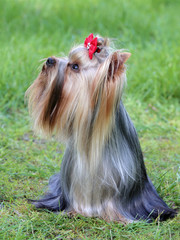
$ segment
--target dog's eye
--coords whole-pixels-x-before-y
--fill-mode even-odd
[[[72,64],[71,68],[73,69],[71,70],[77,70],[75,71],[79,70],[79,68],[78,64]]]

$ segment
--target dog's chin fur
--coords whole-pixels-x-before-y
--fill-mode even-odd
[[[111,52],[108,39],[98,38],[98,42],[101,47],[101,53],[95,53],[92,60],[89,59],[87,48],[81,45],[72,49],[68,58],[57,58],[53,57],[55,63],[50,65],[44,63],[41,73],[35,81],[30,87],[27,92],[29,99],[29,107],[34,123],[34,129],[48,135],[54,134],[58,137],[62,137],[66,143],[67,147],[64,155],[60,173],[53,176],[50,180],[49,187],[49,191],[42,199],[31,202],[38,208],[46,208],[53,211],[65,211],[71,213],[79,213],[85,216],[94,217],[100,217],[109,221],[120,221],[125,223],[137,220],[143,220],[150,221],[153,219],[165,220],[175,216],[176,212],[168,207],[164,201],[160,198],[147,175],[141,149],[135,129],[122,103],[121,98],[123,87],[126,81],[125,68],[125,63],[130,56],[129,53],[118,51]],[[78,69],[74,69],[74,64],[78,64]]]

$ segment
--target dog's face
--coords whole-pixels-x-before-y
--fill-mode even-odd
[[[120,99],[123,86],[125,79],[125,69],[124,64],[131,54],[117,51],[113,53],[108,53],[107,47],[100,53],[94,54],[93,58],[90,59],[86,48],[80,45],[72,50],[69,54],[68,58],[61,58],[51,57],[44,63],[41,71],[38,77],[30,87],[27,92],[29,99],[29,105],[34,121],[35,128],[43,130],[46,133],[56,133],[67,137],[76,132],[82,132],[90,128],[92,129],[93,125],[100,128],[109,123],[113,114],[116,104]]]

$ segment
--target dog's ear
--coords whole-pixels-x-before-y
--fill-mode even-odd
[[[131,55],[131,53],[125,52],[121,52],[117,51],[115,52],[111,55],[109,57],[109,62],[110,60],[108,71],[108,77],[109,81],[110,79],[114,80],[119,76],[120,76],[121,73],[124,72],[125,68],[125,63]]]

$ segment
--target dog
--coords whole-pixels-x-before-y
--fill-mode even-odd
[[[131,54],[127,52],[123,52],[119,50],[112,50],[109,39],[98,36],[94,38],[92,33],[85,40],[84,44],[74,47],[70,52],[68,57],[59,58],[55,57],[49,57],[43,65],[41,72],[37,78],[27,91],[28,100],[28,104],[33,121],[35,130],[48,136],[55,135],[66,143],[66,148],[61,167],[61,171],[50,178],[48,191],[42,199],[30,201],[38,208],[44,208],[54,211],[63,211],[67,213],[78,214],[90,217],[99,217],[109,221],[117,221],[127,223],[134,221],[143,220],[150,222],[157,219],[161,221],[172,218],[176,215],[176,211],[168,207],[164,201],[159,196],[147,174],[140,145],[136,131],[132,122],[122,102],[122,95],[124,86],[126,82],[126,69],[125,64]]]

